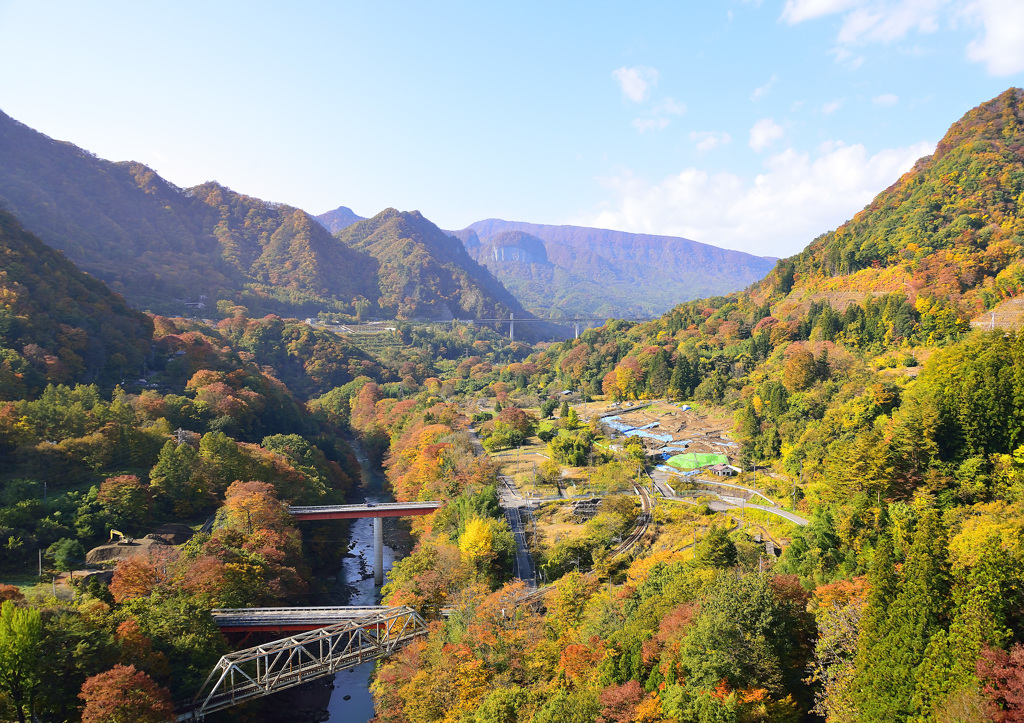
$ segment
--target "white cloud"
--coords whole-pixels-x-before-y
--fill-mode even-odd
[[[808,20],[844,11],[858,4],[860,0],[788,0],[783,10],[782,18],[790,24],[794,24]]]
[[[831,15],[843,14],[836,40],[837,47],[832,51],[838,62],[858,67],[863,58],[851,49],[873,43],[890,43],[903,39],[913,32],[924,34],[934,33],[944,26],[955,27],[963,20],[980,28],[980,35],[965,46],[968,60],[985,64],[990,75],[1005,76],[1024,71],[1024,3],[1019,0],[787,0],[780,18],[791,25]]]
[[[920,143],[909,147],[888,149],[871,156],[863,146],[832,143],[821,146],[814,155],[789,149],[768,158],[763,173],[751,179],[728,173],[711,174],[693,167],[653,184],[626,171],[601,182],[615,199],[599,213],[572,221],[592,226],[644,233],[677,235],[708,243],[765,255],[787,255],[798,251],[820,233],[837,227],[866,205],[879,192],[891,184],[921,156],[933,152],[933,143]]]
[[[838,110],[842,105],[843,99],[832,101],[833,102],[825,103],[822,107],[820,112],[824,115],[830,115]]]
[[[879,106],[893,106],[899,102],[899,97],[894,94],[882,94],[872,98],[872,103]]]
[[[655,104],[652,110],[653,114],[658,115],[683,115],[686,111],[686,104],[675,101],[671,97],[667,97]]]
[[[651,89],[657,84],[659,74],[656,69],[643,66],[637,66],[632,68],[623,67],[613,71],[612,75],[619,84],[624,96],[630,100],[637,103],[643,102],[649,97]]]
[[[756,121],[750,130],[749,145],[755,151],[760,152],[769,146],[777,140],[782,139],[785,133],[783,128],[777,124],[770,118],[766,118]]]
[[[701,153],[709,151],[721,145],[725,145],[731,142],[731,135],[725,132],[705,131],[700,132],[694,131],[689,134],[689,138],[696,142],[696,149]]]
[[[895,2],[883,0],[879,2],[863,2],[844,17],[837,38],[839,45],[861,45],[871,42],[879,42],[886,43],[901,39],[914,30],[923,33],[932,33],[939,29],[939,15],[949,7],[949,0],[899,0]]]
[[[969,4],[964,13],[969,17],[980,20],[984,28],[983,35],[967,46],[967,55],[970,60],[985,63],[988,71],[991,75],[1002,76],[1010,75],[1024,70],[1024,3],[1019,0],[978,0]]]
[[[631,124],[638,132],[643,133],[654,130],[661,130],[667,127],[670,122],[668,118],[661,117],[659,118],[637,118],[633,120]]]
[[[773,74],[766,84],[755,89],[750,96],[751,101],[756,102],[769,94],[773,86],[777,80],[777,75]]]
[[[667,97],[652,105],[649,118],[637,118],[632,121],[632,125],[638,132],[643,133],[654,130],[662,130],[670,124],[669,116],[681,115],[686,112],[686,105],[676,101],[669,97]]]

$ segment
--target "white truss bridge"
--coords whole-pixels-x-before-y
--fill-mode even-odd
[[[221,658],[193,700],[177,709],[176,721],[201,721],[209,714],[249,700],[284,690],[387,656],[417,637],[427,633],[427,626],[422,617],[409,607],[382,608],[365,616],[334,624],[228,654]]]

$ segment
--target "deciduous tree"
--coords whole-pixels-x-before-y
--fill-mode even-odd
[[[163,723],[173,720],[173,705],[168,691],[158,685],[144,672],[138,670],[132,665],[126,666],[118,664],[108,671],[94,676],[84,682],[80,696],[85,704],[82,714],[82,723]]]
[[[40,647],[42,636],[42,627],[40,613],[37,609],[17,607],[14,602],[8,600],[0,604],[0,687],[9,697],[20,723],[26,723],[26,707],[31,716],[35,716],[34,705],[38,687],[42,683],[40,675],[42,658]]]

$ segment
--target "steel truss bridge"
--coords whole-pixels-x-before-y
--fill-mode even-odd
[[[214,668],[193,700],[178,709],[176,721],[202,721],[209,714],[249,700],[291,688],[392,654],[395,650],[427,632],[427,623],[409,606],[381,609],[362,617],[338,623],[239,651],[223,656]]]

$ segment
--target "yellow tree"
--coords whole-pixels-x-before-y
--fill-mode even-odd
[[[469,562],[478,570],[487,569],[495,555],[494,544],[494,535],[493,524],[488,524],[492,521],[479,518],[474,518],[467,524],[466,528],[459,541],[460,550]]]

